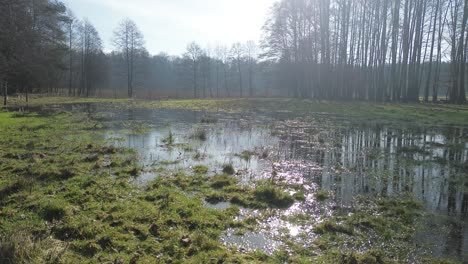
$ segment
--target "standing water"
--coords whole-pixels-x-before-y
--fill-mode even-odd
[[[290,114],[238,113],[234,114],[197,112],[184,110],[111,109],[87,106],[90,113],[105,116],[108,123],[107,139],[117,145],[137,149],[145,171],[135,182],[143,185],[171,170],[190,170],[198,165],[207,166],[209,175],[221,174],[224,165],[229,164],[234,167],[242,184],[248,184],[275,176],[289,183],[303,185],[307,191],[305,201],[296,203],[288,209],[271,212],[269,216],[260,218],[258,230],[240,233],[235,230],[228,230],[222,239],[226,245],[234,245],[243,250],[259,249],[270,254],[280,246],[285,236],[303,244],[312,243],[316,236],[312,232],[313,226],[331,216],[334,211],[352,209],[354,199],[359,196],[399,197],[409,194],[423,203],[425,209],[431,216],[421,220],[426,227],[417,232],[415,243],[426,245],[432,255],[438,257],[453,257],[462,261],[468,261],[468,129],[461,127],[437,127],[419,128],[397,124],[360,124],[322,115],[301,117]],[[299,213],[311,215],[310,224],[295,224],[288,222],[284,216],[293,215]],[[325,190],[333,194],[330,202],[318,203],[314,195],[319,190]],[[256,210],[241,209],[241,218],[261,214]],[[219,210],[229,207],[229,203],[206,205]],[[144,127],[141,131],[135,133],[135,127]]]

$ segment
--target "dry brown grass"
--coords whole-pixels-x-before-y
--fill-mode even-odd
[[[6,235],[0,235],[0,263],[8,264],[45,263],[61,263],[61,259],[68,246],[64,242],[53,239],[50,237],[40,240],[41,239],[35,239],[29,231],[19,230]]]

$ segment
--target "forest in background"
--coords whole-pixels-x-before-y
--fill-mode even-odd
[[[287,97],[302,98],[404,102],[433,101],[446,100],[451,103],[465,103],[468,51],[468,0],[282,0],[275,3],[265,24],[261,43],[235,43],[230,46],[203,47],[196,43],[188,43],[186,52],[178,57],[164,54],[152,55],[145,48],[144,36],[132,20],[125,19],[115,27],[112,52],[104,52],[102,40],[90,20],[77,18],[62,2],[54,0],[0,0],[0,85],[6,105],[8,94],[46,94],[51,95],[153,98]]]

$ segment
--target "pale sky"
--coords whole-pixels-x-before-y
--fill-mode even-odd
[[[74,13],[79,18],[88,18],[96,27],[104,43],[105,50],[109,52],[113,48],[111,44],[112,34],[119,21],[127,17],[135,21],[145,37],[145,46],[151,54],[155,55],[161,52],[165,52],[171,55],[179,55],[183,53],[188,43],[195,41],[205,48],[209,46],[213,47],[218,44],[230,45],[235,42],[244,42],[251,40],[258,42],[261,37],[261,29],[266,19],[269,9],[276,0],[62,0]]]

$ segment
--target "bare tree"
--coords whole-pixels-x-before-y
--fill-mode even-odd
[[[128,97],[131,98],[133,97],[133,92],[135,68],[135,60],[138,53],[144,50],[144,39],[142,34],[139,30],[136,24],[132,20],[128,19],[124,19],[118,26],[114,33],[113,42],[116,48],[120,50],[124,56],[127,70],[127,79]]]
[[[198,85],[197,80],[198,82],[197,74],[198,76],[198,70],[201,58],[205,55],[202,49],[197,43],[193,42],[187,46],[187,50],[185,54],[185,56],[189,58],[191,62],[192,74],[193,72],[192,78],[193,86],[194,98],[197,98],[198,92],[197,94]]]
[[[234,61],[235,60],[236,61],[238,74],[239,80],[240,97],[243,97],[243,88],[242,69],[242,59],[244,55],[244,49],[240,43],[234,43],[231,49],[231,55]]]
[[[98,70],[98,66],[97,62],[99,54],[102,53],[102,42],[100,37],[96,29],[88,20],[84,20],[82,24],[79,27],[80,42],[79,44],[81,48],[81,84],[80,88],[79,95],[89,97],[95,88],[96,79],[100,77],[97,74]]]
[[[224,83],[224,87],[226,91],[227,97],[230,97],[230,91],[228,81],[228,69],[229,55],[229,51],[227,47],[225,46],[221,46],[220,49],[220,57],[223,68]]]
[[[76,19],[71,11],[72,10],[67,10],[67,16],[66,20],[68,33],[68,46],[69,58],[68,85],[68,89],[69,89],[68,93],[70,96],[75,94],[73,87],[73,49],[74,39],[75,29],[74,31],[75,23]]]
[[[459,36],[458,45],[455,58],[451,63],[456,65],[454,65],[454,81],[452,91],[452,98],[450,98],[451,102],[461,104],[465,103],[466,99],[465,84],[465,71],[467,60],[466,62],[465,36],[467,27],[468,17],[468,0],[464,0],[462,15],[462,19],[461,26],[459,32]]]
[[[256,63],[257,53],[257,46],[254,41],[249,41],[245,44],[244,49],[246,54],[248,67],[249,81],[249,96],[252,97],[254,96],[254,68]]]
[[[432,23],[432,30],[431,45],[429,57],[429,63],[428,76],[429,76],[426,81],[426,84],[424,92],[424,100],[426,103],[429,102],[429,96],[430,80],[431,80],[430,76],[432,75],[433,61],[435,45],[435,40],[437,25],[437,20],[440,8],[441,2],[441,0],[437,0],[435,6],[433,6],[432,11],[433,14],[431,19]]]
[[[215,66],[216,84],[216,97],[219,98],[220,96],[220,89],[219,91],[220,85],[220,65],[223,63],[222,58],[222,48],[219,44],[215,47],[214,52],[214,56],[216,67]]]
[[[446,63],[442,63],[445,48],[451,48],[450,60],[452,80],[445,79],[445,83],[450,83],[449,94],[454,102],[463,102],[465,98],[465,87],[466,57],[465,36],[467,29],[466,0],[310,0],[280,0],[274,4],[264,27],[263,56],[278,64],[278,84],[289,89],[284,89],[288,96],[311,97],[337,99],[385,100],[418,102],[422,88],[425,102],[429,101],[431,81],[433,87],[432,94],[436,101],[441,71],[447,71]]]

